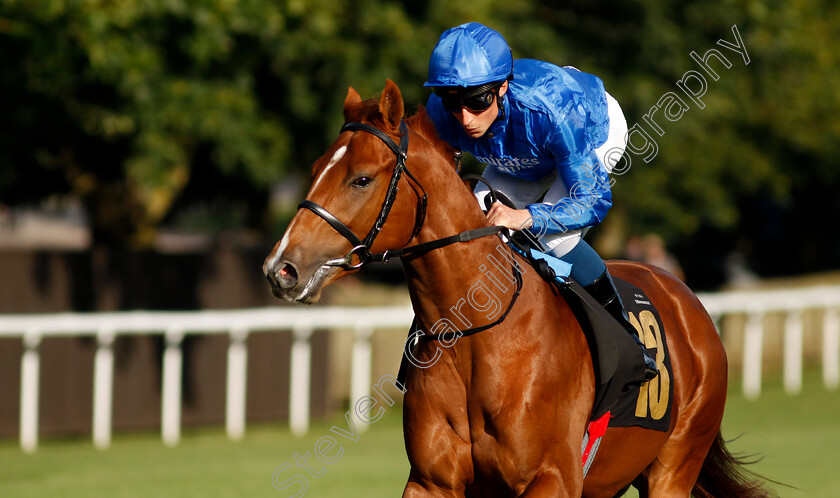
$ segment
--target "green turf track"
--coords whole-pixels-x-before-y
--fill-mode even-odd
[[[272,486],[272,473],[284,463],[295,464],[293,454],[312,453],[316,440],[327,435],[332,424],[347,426],[342,417],[313,425],[309,436],[293,438],[284,427],[250,426],[243,442],[230,443],[219,429],[186,432],[180,445],[174,448],[164,448],[157,434],[118,435],[109,451],[97,451],[87,438],[70,440],[44,440],[35,455],[24,455],[13,440],[0,443],[0,497],[288,497],[294,495],[300,486],[279,490]],[[791,398],[784,393],[778,380],[765,382],[760,400],[753,402],[744,401],[736,381],[731,387],[723,429],[726,439],[742,435],[729,446],[735,453],[761,453],[765,460],[753,466],[754,470],[803,490],[775,487],[781,496],[840,497],[840,392],[827,392],[820,383],[819,372],[808,372],[803,393]],[[404,454],[398,410],[393,409],[383,419],[371,425],[357,442],[342,441],[343,454],[335,463],[325,466],[311,456],[309,461],[314,471],[324,471],[320,478],[311,477],[298,467],[282,472],[281,481],[298,474],[306,475],[308,486],[305,497],[399,497],[405,481],[408,465]]]
[[[739,383],[731,382],[722,431],[725,438],[731,441],[728,446],[733,453],[748,454],[755,453],[763,456],[763,460],[750,467],[758,473],[797,488],[770,485],[781,497],[840,497],[840,390],[827,391],[823,386],[820,371],[813,370],[806,373],[803,392],[792,397],[785,393],[779,378],[765,383],[758,401],[746,401],[741,394]]]

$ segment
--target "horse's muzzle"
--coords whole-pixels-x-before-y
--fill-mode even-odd
[[[267,261],[264,266],[264,273],[270,285],[272,293],[277,297],[281,299],[287,299],[288,291],[294,288],[299,282],[299,274],[297,268],[291,263],[287,261]]]

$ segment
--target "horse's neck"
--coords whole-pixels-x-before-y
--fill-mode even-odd
[[[432,325],[452,323],[459,330],[491,323],[498,315],[495,311],[506,308],[514,291],[510,250],[495,235],[463,243],[455,243],[403,261],[413,305],[427,333],[434,333]],[[454,173],[445,172],[436,176],[438,180],[430,191],[438,194],[429,198],[429,211],[423,228],[418,235],[417,243],[427,242],[485,226],[487,222],[473,195],[459,184],[460,180]]]

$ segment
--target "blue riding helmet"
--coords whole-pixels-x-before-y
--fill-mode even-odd
[[[506,80],[512,75],[512,53],[507,43],[500,33],[479,23],[471,22],[449,29],[443,33],[434,49],[429,62],[428,81],[423,84],[427,87],[450,87],[455,86],[468,87]]]

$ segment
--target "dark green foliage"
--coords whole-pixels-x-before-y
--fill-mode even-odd
[[[660,151],[648,164],[635,154],[630,172],[616,178],[616,207],[609,219],[626,224],[626,232],[656,231],[672,241],[686,241],[704,226],[729,231],[745,223],[743,206],[767,201],[785,211],[818,184],[823,190],[840,182],[835,164],[840,150],[840,76],[839,6],[827,0],[781,1],[734,1],[664,2],[660,0],[572,1],[560,5],[537,1],[403,2],[384,0],[189,1],[185,0],[111,1],[1,1],[0,6],[0,104],[5,114],[0,129],[0,203],[32,203],[53,195],[83,198],[99,240],[148,245],[156,227],[192,205],[223,200],[244,208],[246,224],[266,226],[265,206],[270,186],[291,176],[306,177],[310,165],[334,137],[342,119],[340,108],[349,85],[366,97],[374,95],[389,77],[399,85],[409,106],[424,102],[429,92],[422,87],[429,53],[443,29],[470,20],[484,22],[507,36],[517,58],[536,58],[598,74],[622,104],[629,122],[654,131],[642,119],[666,92],[679,93],[676,83],[686,71],[700,69],[689,55],[717,48],[733,64],[729,69],[712,60],[720,80],[708,78],[703,110],[687,99],[689,108],[677,122],[660,120],[664,136],[654,135]],[[716,44],[719,39],[734,41],[732,26],[736,24],[751,59],[747,66],[741,56]]]

